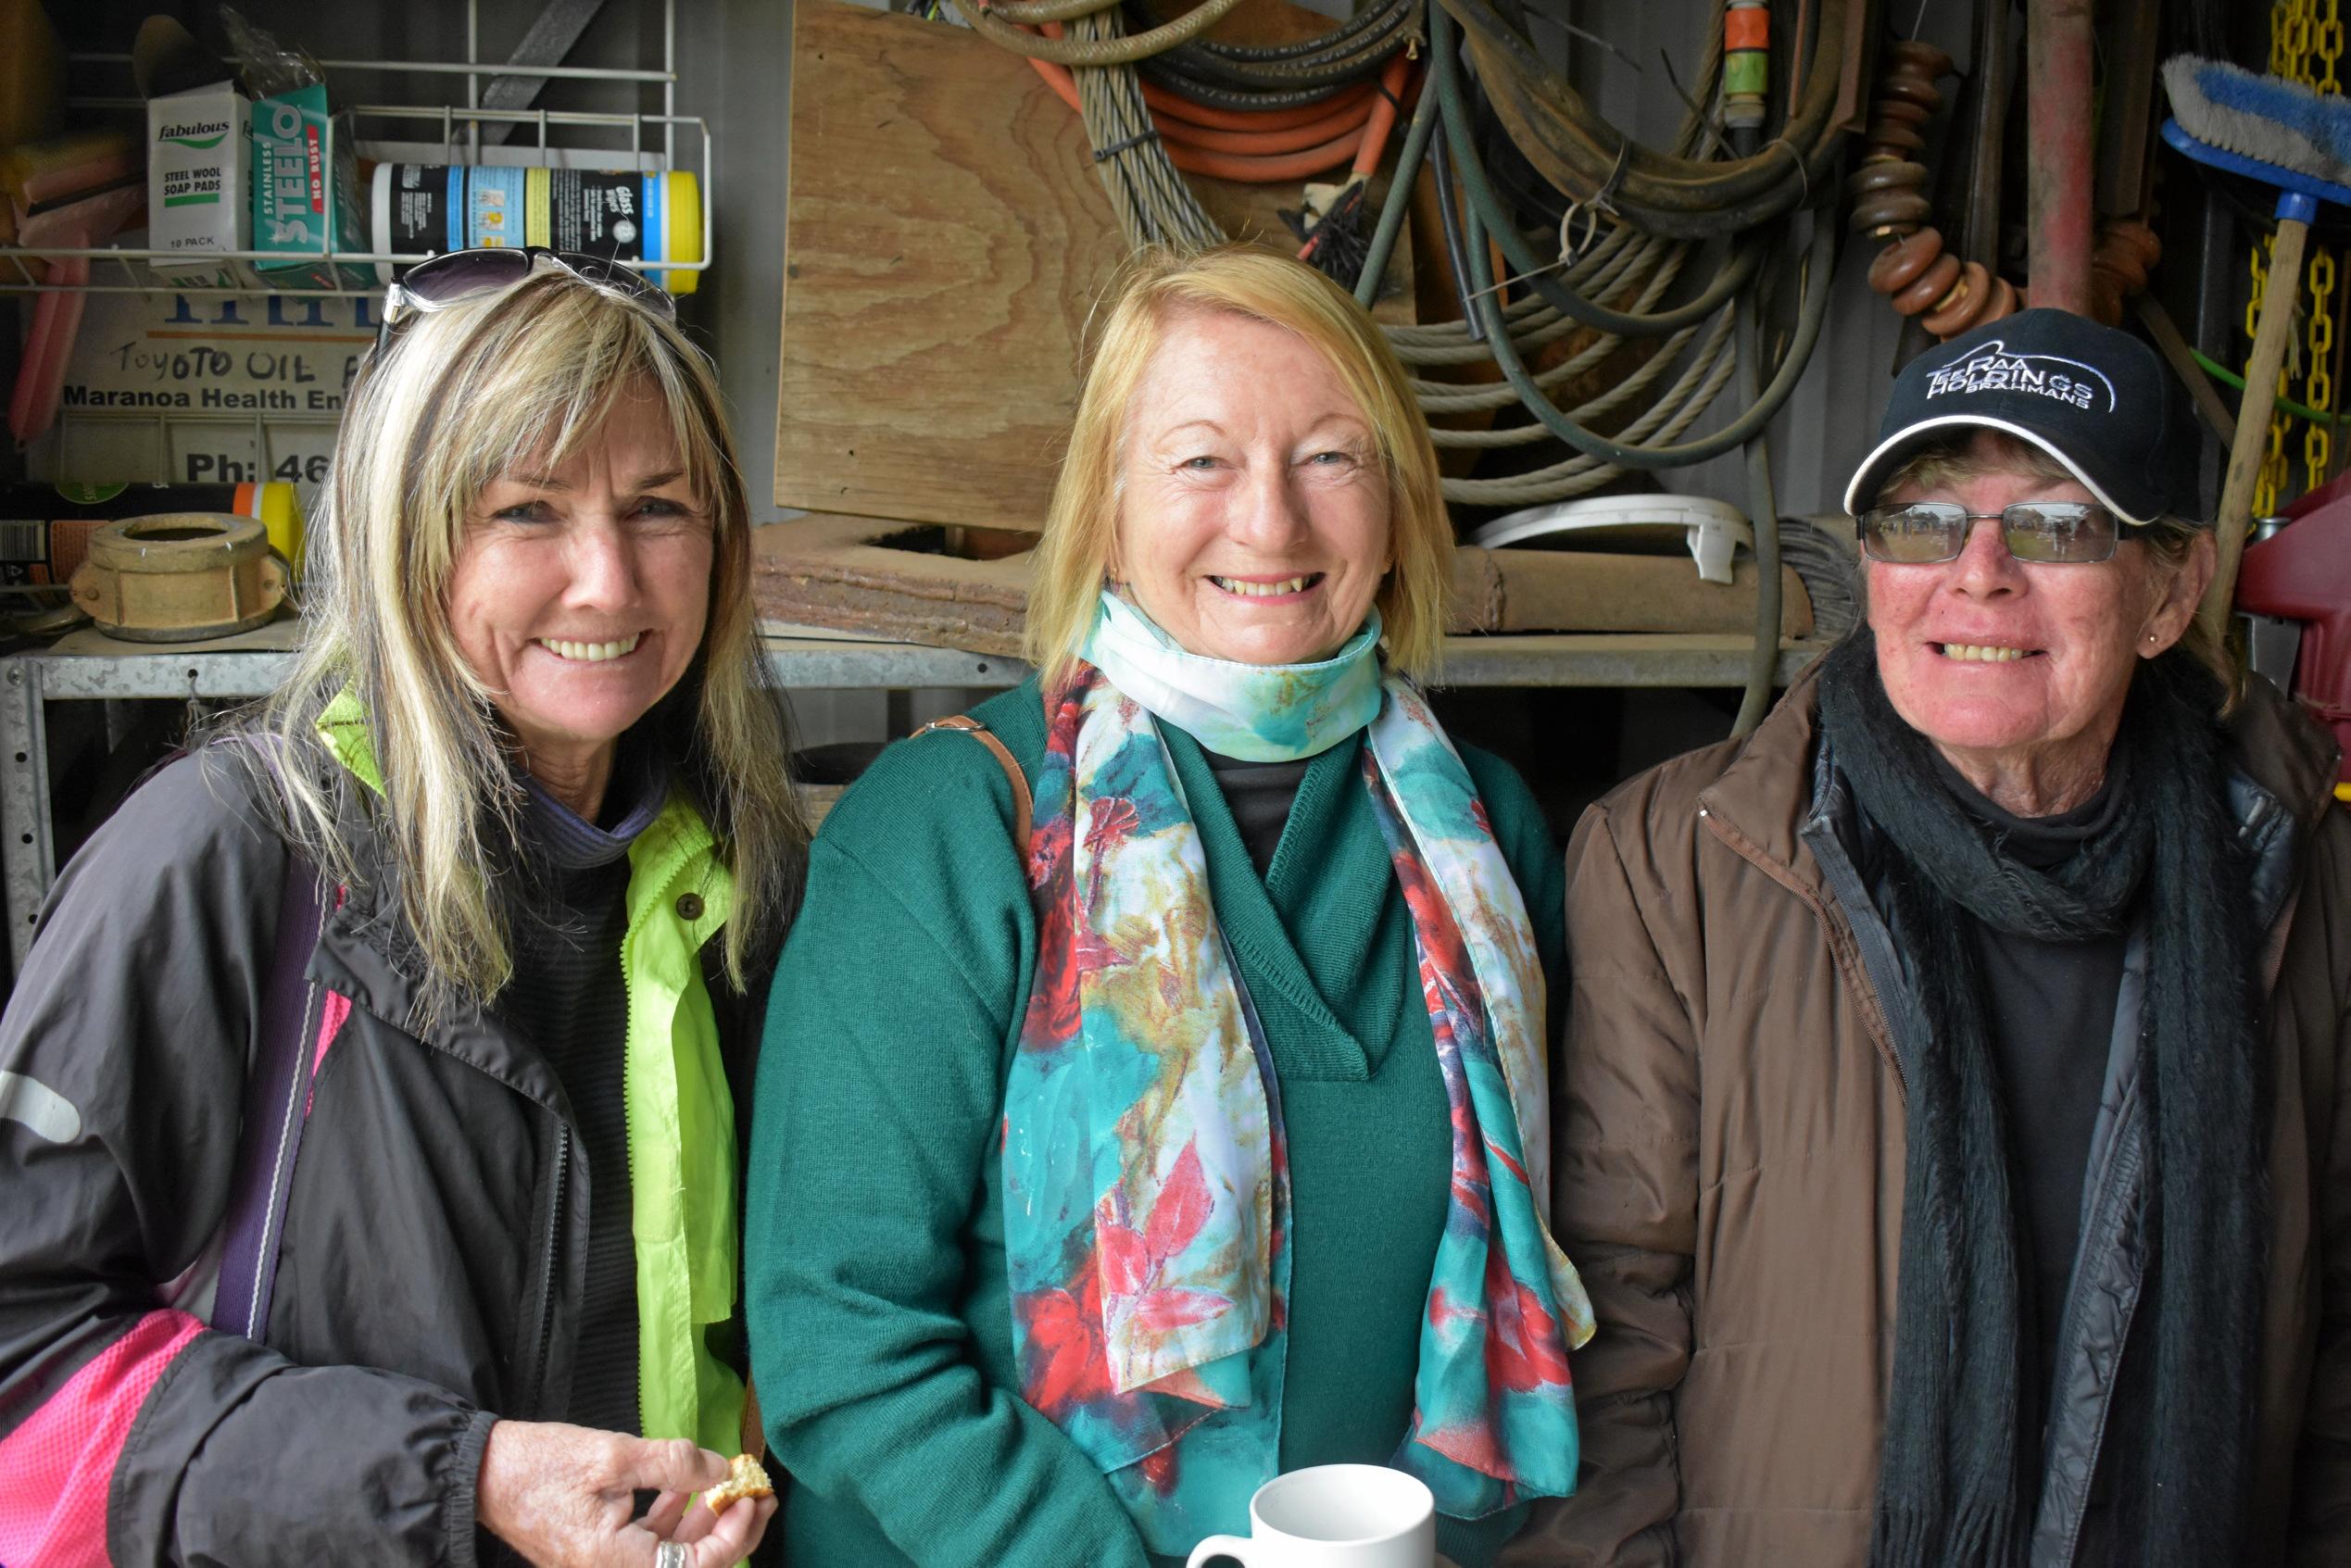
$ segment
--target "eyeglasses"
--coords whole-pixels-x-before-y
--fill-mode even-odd
[[[2042,564],[2092,564],[2112,558],[2118,540],[2118,519],[2104,506],[2062,500],[2012,504],[1996,513],[1975,513],[1954,502],[1917,502],[1870,508],[1858,518],[1863,550],[1871,559],[1894,564],[1934,564],[1957,558],[1964,549],[1974,520],[1998,518],[2008,554],[2021,561]]]
[[[578,252],[559,251],[535,245],[518,247],[482,247],[448,252],[415,265],[389,288],[372,353],[380,359],[396,326],[404,320],[474,295],[517,284],[545,268],[558,268],[594,284],[641,301],[667,320],[675,320],[675,303],[672,296],[641,274],[616,261]]]

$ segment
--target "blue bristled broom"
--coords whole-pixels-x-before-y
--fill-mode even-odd
[[[2307,232],[2321,200],[2351,207],[2351,99],[2320,94],[2307,86],[2195,56],[2179,56],[2165,63],[2163,73],[2174,117],[2160,128],[2164,140],[2196,161],[2261,182],[2278,190],[2276,237],[2216,524],[2220,562],[2201,613],[2214,633],[2224,633],[2238,562],[2250,521],[2250,505],[2298,292]]]

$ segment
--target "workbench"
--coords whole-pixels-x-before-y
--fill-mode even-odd
[[[33,650],[0,659],[0,891],[4,891],[12,973],[30,946],[43,899],[57,874],[45,709],[50,702],[119,699],[249,699],[269,693],[290,672],[295,655],[289,651],[195,651],[162,648],[151,652],[99,654]],[[1714,634],[1546,634],[1447,638],[1440,685],[1515,687],[1732,687],[1744,684],[1748,651],[1745,637]],[[1030,668],[1020,660],[943,648],[783,631],[766,636],[767,658],[778,685],[790,689],[1009,688],[1026,677]],[[1822,644],[1789,643],[1781,650],[1778,679],[1783,686],[1822,649]]]

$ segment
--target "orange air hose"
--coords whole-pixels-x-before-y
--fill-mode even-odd
[[[1341,96],[1339,108],[1332,102],[1260,114],[1208,108],[1145,83],[1145,101],[1173,165],[1184,172],[1253,183],[1275,183],[1301,180],[1367,156],[1375,167],[1397,116],[1397,105],[1391,94],[1401,94],[1409,63],[1401,50],[1389,62],[1377,87],[1368,83]],[[1078,94],[1069,69],[1030,56],[1030,63],[1049,87],[1075,111],[1079,108]],[[1182,117],[1198,114],[1228,123],[1219,126],[1203,125]],[[1057,24],[1048,24],[1048,35],[1059,31]]]

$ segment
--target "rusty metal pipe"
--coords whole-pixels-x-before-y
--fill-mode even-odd
[[[2092,0],[2030,0],[2027,15],[2028,82],[2030,148],[2028,186],[2030,303],[2088,315],[2091,309],[2091,265],[2095,219],[2093,193],[2093,27]]]

